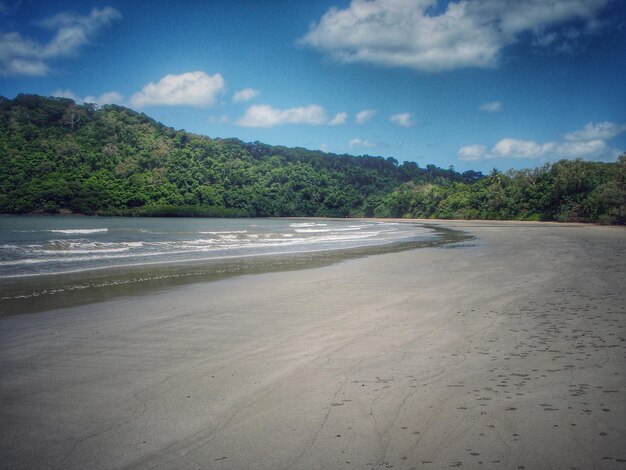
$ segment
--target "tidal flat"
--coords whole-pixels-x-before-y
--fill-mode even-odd
[[[0,456],[2,468],[169,468],[505,468],[626,468],[626,293],[626,233],[623,227],[544,223],[429,221],[442,228],[465,232],[473,237],[472,242],[374,254],[283,271],[249,273],[211,281],[177,285],[91,303],[0,318]]]

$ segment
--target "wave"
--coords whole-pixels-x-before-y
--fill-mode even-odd
[[[71,249],[67,250],[59,249],[37,250],[36,252],[45,254],[66,255],[87,254],[98,253],[102,254],[109,253],[128,252],[130,249],[129,247],[121,247],[119,248],[114,248],[92,249]]]
[[[245,234],[249,231],[245,230],[235,230],[229,231],[225,230],[227,231],[200,231],[196,233],[203,234],[223,235],[238,234]]]
[[[108,232],[108,228],[98,228],[94,229],[57,229],[43,230],[47,232],[69,234],[86,234],[101,233]]]
[[[289,226],[293,228],[302,227],[312,227],[319,226],[317,227],[326,226],[329,224],[321,223],[308,222],[304,222],[302,223],[291,223]]]
[[[238,226],[220,225],[216,228],[209,225],[173,226],[168,224],[140,227],[78,228],[60,228],[34,230],[39,236],[9,236],[0,247],[0,278],[46,274],[146,264],[180,262],[263,255],[272,253],[310,252],[338,248],[348,248],[376,244],[386,244],[412,236],[413,228],[406,225],[407,230],[399,229],[397,223],[340,223],[307,221],[279,224],[273,221],[269,224]]]
[[[314,228],[296,228],[294,231],[298,233],[320,233],[329,232],[333,231],[333,229],[327,228],[318,228],[320,229]]]

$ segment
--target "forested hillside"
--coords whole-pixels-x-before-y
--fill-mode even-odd
[[[108,215],[300,216],[324,216],[435,217],[593,221],[608,223],[624,223],[626,219],[626,156],[615,163],[565,161],[533,170],[501,173],[494,170],[488,177],[473,171],[462,173],[429,165],[424,169],[412,162],[399,163],[393,158],[342,155],[244,142],[234,139],[214,139],[169,128],[140,113],[115,105],[78,104],[68,99],[21,95],[13,99],[0,98],[0,213],[50,213],[67,212]]]
[[[54,212],[63,209],[84,214],[142,212],[155,213],[188,211],[259,216],[372,216],[384,197],[403,183],[420,178],[431,181],[438,177],[469,181],[481,176],[471,172],[464,175],[430,166],[423,170],[413,163],[399,164],[392,158],[340,156],[314,151],[269,146],[258,143],[247,144],[234,139],[213,139],[166,127],[144,115],[120,106],[77,105],[72,100],[25,95],[0,102],[0,148],[2,163],[0,213]]]
[[[435,184],[418,184],[411,182],[403,185],[383,199],[384,211],[379,211],[379,216],[398,216],[424,218],[490,219],[503,220],[552,220],[566,222],[599,222],[605,224],[626,224],[626,155],[622,154],[617,163],[607,163],[563,160],[553,164],[530,170],[512,171],[502,173],[494,169],[489,175],[472,184],[448,181]]]

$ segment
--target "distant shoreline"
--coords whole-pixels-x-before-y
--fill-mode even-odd
[[[607,226],[626,227],[620,224],[608,225],[597,222],[566,222],[551,220],[542,221],[517,219],[465,219],[415,218],[405,218],[391,217],[387,218],[375,217],[335,217],[313,216],[248,216],[236,218],[258,219],[313,220],[344,220],[367,221],[396,222],[413,222],[438,224],[453,223],[469,223],[473,222],[482,223],[488,223],[492,222],[499,223],[543,224],[552,224],[562,226]],[[11,217],[39,217],[43,216],[56,217],[66,217],[71,216],[93,218],[103,218],[103,219],[115,217],[130,218],[182,218],[186,217],[193,218],[205,218],[210,219],[229,218],[231,217],[197,216],[188,216],[182,215],[178,216],[162,215],[157,216],[135,215],[114,215],[88,214],[68,212],[62,213],[26,213],[20,214],[0,213],[0,217],[4,216]]]

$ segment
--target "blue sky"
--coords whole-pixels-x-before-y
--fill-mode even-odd
[[[82,1],[0,0],[0,94],[10,98],[23,93],[71,97],[79,101],[121,104],[143,112],[169,126],[215,137],[227,137],[341,153],[378,155],[467,171],[534,167],[563,158],[614,161],[626,148],[626,3],[621,0],[283,0]]]

